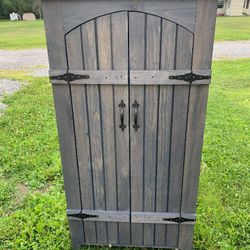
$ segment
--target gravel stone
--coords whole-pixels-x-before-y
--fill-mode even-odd
[[[216,60],[235,60],[239,59],[250,58],[250,41],[224,41],[222,42],[215,42],[214,48],[213,59]]]

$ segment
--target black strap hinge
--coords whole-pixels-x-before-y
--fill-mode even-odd
[[[192,83],[194,81],[198,80],[211,79],[211,76],[210,75],[204,76],[206,75],[199,75],[192,73],[186,73],[188,74],[180,75],[175,75],[169,76],[169,79],[175,80],[179,80],[186,81],[190,83]]]
[[[92,218],[98,218],[98,215],[84,214],[86,213],[81,214],[83,213],[78,213],[74,214],[67,214],[67,217],[71,217],[83,219]]]
[[[185,218],[181,217],[177,217],[175,218],[163,218],[163,221],[175,222],[178,223],[190,222],[194,222],[197,220],[195,219]]]
[[[69,82],[70,82],[81,79],[88,79],[91,77],[88,75],[80,75],[67,72],[65,74],[61,75],[54,76],[50,76],[50,79],[53,80],[63,80]]]

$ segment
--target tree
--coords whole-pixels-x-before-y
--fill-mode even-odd
[[[9,13],[11,12],[15,12],[17,13],[22,17],[25,12],[29,12],[33,11],[33,1],[31,0],[3,0],[4,5],[6,9]]]
[[[5,19],[9,18],[9,15],[7,14],[9,14],[6,9],[4,4],[4,0],[0,0],[0,19]]]
[[[42,17],[42,13],[41,0],[34,0],[33,6],[33,10],[36,16],[39,17],[40,20]]]

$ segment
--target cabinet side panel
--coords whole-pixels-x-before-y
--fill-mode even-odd
[[[79,185],[77,167],[76,152],[74,134],[74,129],[72,115],[72,106],[69,86],[65,85],[66,86],[53,85],[53,92],[56,114],[57,124],[60,144],[61,158],[63,170],[64,184],[67,204],[67,208],[72,209],[81,206]],[[63,22],[61,1],[57,0],[44,0],[42,3],[46,34],[48,54],[49,54],[49,59],[50,69],[67,69],[65,46],[64,39]],[[83,226],[81,221],[73,222],[69,220],[71,233],[72,247],[77,248],[84,243],[83,230]]]
[[[195,213],[198,188],[198,183],[200,171],[200,165],[202,149],[205,120],[205,116],[207,103],[208,90],[208,86],[191,85],[190,96],[189,111],[187,133],[184,171],[184,175],[182,195],[182,204],[181,211],[184,213]],[[193,66],[193,70],[206,70],[211,68],[212,57],[214,36],[215,25],[217,5],[217,0],[199,0],[197,3],[197,10],[195,30]],[[193,229],[190,227],[183,225],[180,228],[179,249],[191,249]]]

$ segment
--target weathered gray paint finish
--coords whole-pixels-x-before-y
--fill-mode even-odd
[[[190,219],[195,219],[195,209],[197,197],[199,170],[209,79],[193,81],[192,83],[170,79],[171,75],[182,75],[192,72],[199,75],[210,75],[212,49],[216,4],[215,0],[202,1],[190,0],[159,0],[155,1],[145,0],[136,1],[130,0],[119,1],[111,0],[82,1],[78,0],[43,0],[50,65],[50,77],[68,73],[88,75],[89,78],[72,81],[52,80],[60,141],[69,221],[73,248],[77,249],[83,244],[93,244],[121,246],[135,246],[191,249],[194,226],[194,222],[178,223],[170,220],[181,216]],[[72,217],[72,213],[90,214],[99,216],[83,220]],[[137,113],[139,129],[134,129]],[[133,105],[136,101],[139,105],[137,112]],[[121,129],[122,115],[125,128]],[[121,103],[126,104],[122,109]]]
[[[76,26],[89,20],[109,13],[120,11],[134,11],[150,13],[167,19],[182,25],[186,28],[193,32],[195,27],[196,0],[170,0],[166,1],[162,0],[127,0],[123,1],[111,0],[107,1],[99,0],[74,0],[74,4],[72,4],[72,1],[62,1],[63,7],[64,10],[68,10],[63,12],[64,20],[64,27],[65,33],[76,27]],[[180,4],[182,6],[180,9]]]

